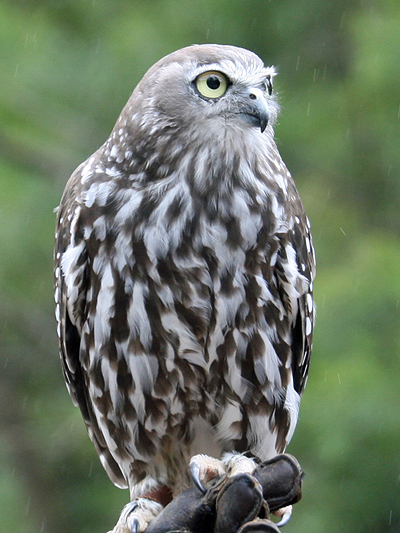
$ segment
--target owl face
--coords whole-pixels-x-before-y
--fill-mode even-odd
[[[272,67],[266,68],[260,58],[247,50],[224,46],[195,45],[166,56],[148,71],[131,97],[140,100],[141,109],[152,110],[153,115],[171,121],[175,121],[186,128],[196,128],[221,132],[225,128],[232,127],[240,131],[250,128],[257,128],[262,134],[269,123],[274,121],[277,113],[277,105],[272,96],[272,82],[275,72]]]

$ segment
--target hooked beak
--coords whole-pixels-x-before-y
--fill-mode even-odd
[[[261,132],[263,133],[267,126],[269,118],[269,113],[268,102],[264,92],[258,88],[249,88],[242,92],[241,109],[239,113],[248,119],[251,123],[260,128]]]

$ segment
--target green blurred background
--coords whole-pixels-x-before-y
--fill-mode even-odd
[[[58,359],[52,296],[52,252],[55,217],[54,212],[70,172],[105,140],[135,84],[156,60],[175,49],[194,43],[215,42],[248,47],[279,70],[275,86],[283,109],[275,132],[281,153],[295,178],[312,223],[318,262],[318,275],[315,287],[318,315],[313,360],[298,427],[288,451],[298,457],[306,473],[303,499],[285,533],[377,533],[400,532],[400,385],[399,381],[400,233],[400,1],[346,0],[331,1],[315,0],[135,0],[1,0],[0,11],[0,530],[9,533],[103,533],[112,528],[129,494],[114,487],[104,473],[86,433],[79,410],[73,407],[65,388]]]

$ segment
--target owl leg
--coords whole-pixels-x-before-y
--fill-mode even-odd
[[[257,464],[255,460],[244,455],[239,453],[225,453],[222,457],[222,461],[225,467],[225,470],[228,476],[231,477],[242,473],[253,474],[253,473],[257,466]]]
[[[111,533],[143,533],[147,528],[150,522],[162,511],[164,504],[169,503],[171,493],[165,486],[159,490],[147,495],[136,498],[127,504],[123,509],[116,525]],[[162,503],[158,500],[162,500]]]
[[[238,474],[245,473],[252,474],[257,466],[256,462],[252,459],[238,453],[225,453],[221,460],[202,454],[193,456],[190,461],[190,470],[192,478],[196,486],[205,494],[206,491],[205,485],[214,478],[224,475],[231,477]]]

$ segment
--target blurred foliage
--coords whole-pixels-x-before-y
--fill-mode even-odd
[[[286,533],[360,533],[400,532],[400,394],[399,379],[400,249],[399,244],[400,152],[399,148],[400,104],[399,90],[400,8],[399,1],[255,0],[138,0],[134,2],[97,0],[4,0],[0,5],[0,148],[0,484],[0,530],[21,533],[54,532],[101,533],[112,527],[128,495],[110,484],[88,438],[79,412],[70,402],[59,367],[52,301],[52,252],[55,208],[70,172],[105,140],[135,84],[156,60],[175,49],[196,42],[228,43],[249,48],[279,69],[276,87],[283,108],[276,134],[281,153],[295,177],[312,223],[319,265],[315,292],[318,314],[313,362],[297,431],[288,450],[299,458],[306,473],[303,501],[297,505]]]

